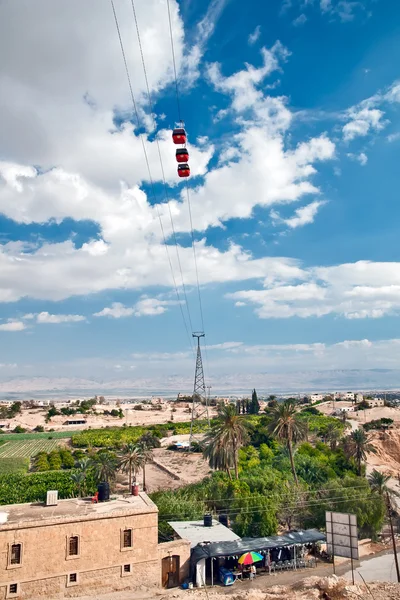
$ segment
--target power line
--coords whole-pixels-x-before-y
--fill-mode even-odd
[[[192,244],[196,276],[199,306],[202,330],[205,334],[203,310],[201,296],[196,252],[194,234],[190,196],[188,182],[185,182],[186,187],[188,207],[190,223]],[[175,86],[179,120],[182,122],[181,113],[181,109],[179,92],[175,56],[172,27],[170,7],[169,0],[167,0],[168,17],[171,46],[172,57],[175,82]],[[207,348],[205,346],[205,354],[207,367],[207,371],[209,372],[209,368]]]
[[[232,496],[224,498],[209,498],[205,497],[201,498],[194,498],[193,500],[196,502],[220,502],[227,501],[240,500],[240,498],[233,498]],[[304,490],[298,493],[299,496],[306,496],[328,492],[336,491],[331,488],[320,488],[317,490]],[[271,494],[271,498],[276,499],[283,499],[287,497],[287,494]],[[363,485],[355,485],[350,488],[343,488],[346,489],[356,490],[363,489],[368,489]],[[339,497],[344,497],[343,495]],[[248,498],[247,496],[243,498]]]
[[[345,503],[351,501],[355,501],[363,499],[366,502],[376,502],[376,498],[373,497],[367,498],[361,495],[351,498],[340,496],[332,498],[316,499],[310,502],[296,503],[284,503],[279,506],[279,510],[286,509],[292,509],[297,507],[302,508],[314,507],[317,506],[324,500],[331,505],[336,505]],[[227,514],[233,516],[240,514],[253,514],[267,508],[265,505],[256,505],[248,509],[238,508],[230,510],[229,509],[221,510],[221,512],[216,511],[216,515],[223,514]],[[174,517],[182,518],[182,514],[172,514],[168,515],[162,515],[158,522],[163,521],[173,520]],[[201,511],[202,507],[199,507],[199,514]]]
[[[156,201],[156,196],[148,157],[144,140],[144,136],[140,132],[139,136],[141,140],[143,150],[147,167],[152,194],[158,217],[161,229],[164,244],[166,251],[174,286],[184,325],[189,341],[190,346],[192,347],[192,339],[190,335],[184,314],[180,297],[173,270],[172,263],[170,256],[158,205]],[[115,8],[114,1],[110,0],[112,8],[123,60],[129,88],[133,106],[138,128],[140,128],[140,120],[134,95],[125,52],[117,16]]]
[[[178,113],[179,120],[182,121],[181,116],[181,112],[179,95],[177,75],[175,56],[172,28],[169,0],[167,0],[168,18],[169,22],[169,26],[171,45],[173,65],[175,83],[176,99],[177,99]]]
[[[164,192],[168,207],[172,231],[174,241],[176,250],[178,264],[181,276],[182,286],[187,310],[190,329],[193,330],[192,322],[190,312],[184,280],[176,235],[171,208],[169,202],[170,202],[165,175],[163,162],[158,138],[156,135],[155,137],[161,169],[164,188]],[[140,53],[141,57],[145,80],[150,111],[150,115],[152,119],[154,129],[156,129],[157,125],[155,120],[153,107],[147,73],[143,50],[134,0],[131,0],[131,4],[134,18]]]

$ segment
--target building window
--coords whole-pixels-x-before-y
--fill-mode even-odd
[[[67,575],[66,581],[66,585],[67,587],[79,585],[79,574],[77,573],[71,573]]]
[[[73,536],[69,538],[69,543],[68,552],[69,556],[78,556],[79,552],[79,540],[78,536]]]
[[[132,546],[132,529],[125,529],[123,532],[123,548],[131,548]]]
[[[22,549],[21,544],[12,544],[11,547],[11,551],[10,564],[13,565],[17,565],[21,564],[21,551]]]
[[[8,589],[7,597],[15,597],[18,593],[19,591],[17,582],[12,584],[9,584]]]
[[[130,564],[124,564],[122,565],[121,566],[121,577],[124,577],[132,575],[132,565]]]

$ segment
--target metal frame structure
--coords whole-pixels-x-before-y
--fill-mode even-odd
[[[204,332],[195,332],[191,335],[197,339],[197,348],[196,363],[193,394],[192,399],[192,407],[191,422],[189,444],[189,451],[190,451],[192,443],[195,438],[195,434],[193,430],[193,425],[196,420],[207,420],[209,426],[210,425],[208,405],[208,400],[206,392],[204,377],[204,372],[201,352],[200,341],[201,338],[205,337]]]

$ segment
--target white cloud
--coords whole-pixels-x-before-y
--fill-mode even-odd
[[[292,24],[296,27],[298,27],[303,25],[306,23],[307,19],[306,15],[303,13],[296,18],[292,21]]]
[[[9,243],[0,248],[0,301],[13,301],[25,296],[53,300],[110,289],[136,289],[152,285],[171,286],[172,280],[161,233],[157,210],[148,200],[136,181],[143,171],[138,157],[138,174],[132,174],[135,154],[127,151],[125,165],[121,148],[115,148],[105,164],[91,163],[96,172],[87,173],[85,159],[76,158],[87,176],[58,167],[42,173],[28,166],[9,162],[0,163],[0,198],[3,214],[20,223],[43,223],[53,220],[59,222],[68,217],[78,220],[94,220],[100,227],[100,239],[92,240],[77,249],[71,240],[57,244],[45,243],[41,247],[25,249],[21,244]],[[232,97],[232,109],[237,116],[240,131],[225,150],[226,163],[206,172],[204,182],[191,192],[191,209],[195,230],[204,231],[211,226],[224,227],[224,222],[232,218],[250,218],[255,205],[267,206],[297,201],[307,194],[319,194],[320,190],[310,180],[316,172],[314,163],[334,158],[335,145],[323,134],[286,151],[284,137],[292,119],[284,99],[264,95],[258,88],[266,76],[279,67],[279,61],[288,58],[288,52],[278,41],[270,50],[262,49],[263,65],[260,69],[247,64],[246,69],[224,78],[216,66],[210,68],[215,88]],[[253,259],[250,254],[233,243],[226,251],[218,251],[203,240],[195,243],[201,284],[263,277],[266,272],[282,272],[293,267],[294,261],[271,258]],[[186,194],[182,192],[177,198],[158,206],[166,237],[172,234],[169,208],[173,216],[175,232],[190,233],[190,221]],[[185,285],[195,285],[192,250],[183,246],[179,251]],[[199,173],[204,173],[213,152],[212,145],[199,148],[189,147]],[[170,132],[162,131],[160,135],[161,152],[168,153],[171,159],[171,178],[176,166],[170,148]],[[125,166],[130,172],[131,185],[123,184],[116,190],[107,181],[123,179]],[[140,144],[125,126],[125,131],[111,134],[118,144],[118,135],[125,135],[129,143]],[[176,253],[170,251],[174,272],[178,272]],[[244,113],[253,120],[240,123]],[[155,151],[153,142],[149,152]],[[69,155],[76,156],[72,149]]]
[[[207,8],[205,16],[201,19],[197,25],[197,29],[194,41],[190,49],[183,58],[182,71],[182,77],[185,81],[186,86],[192,86],[200,74],[199,66],[209,39],[213,34],[217,23],[225,8],[229,0],[211,0]],[[180,21],[178,24],[178,31],[181,27]],[[174,39],[175,37],[175,31],[173,25]]]
[[[375,108],[363,108],[361,109],[350,109],[348,112],[349,122],[345,124],[342,130],[343,132],[343,139],[346,141],[350,141],[360,136],[365,136],[372,130],[379,131],[384,128],[385,124],[382,120],[384,112]]]
[[[118,318],[132,316],[134,312],[134,307],[125,307],[122,303],[118,302],[114,302],[110,307],[106,307],[100,311],[94,314],[93,316],[98,317],[109,316],[107,317]]]
[[[357,262],[328,267],[312,267],[303,270],[299,283],[289,283],[264,281],[264,289],[242,290],[226,295],[234,300],[254,305],[256,314],[261,318],[318,317],[330,314],[342,316],[348,319],[379,318],[389,314],[400,314],[400,263],[376,263],[368,261]]]
[[[253,45],[257,42],[259,38],[261,33],[261,29],[260,25],[257,25],[253,33],[251,33],[248,37],[248,41],[249,45]]]
[[[389,143],[396,141],[400,139],[400,132],[396,132],[392,134],[389,134],[387,137],[388,142],[391,142]]]
[[[11,332],[20,331],[26,329],[26,326],[22,321],[10,320],[6,323],[0,324],[0,331],[7,331]]]
[[[272,219],[275,224],[282,223],[286,225],[290,228],[294,229],[314,222],[315,217],[320,207],[327,203],[324,201],[315,201],[305,206],[297,209],[296,208],[294,216],[287,219],[282,218],[276,211],[271,211],[270,215]]]
[[[389,122],[389,120],[383,120],[385,113],[381,109],[384,104],[391,104],[400,102],[400,81],[395,81],[383,91],[380,90],[376,93],[360,102],[359,104],[352,107],[346,111],[345,118],[348,122],[342,127],[343,138],[346,142],[361,136],[365,136],[373,131],[381,131]]]
[[[364,166],[367,164],[368,160],[368,159],[367,155],[363,152],[362,152],[358,154],[351,153],[347,153],[347,156],[353,160],[357,161],[362,165],[360,166]]]
[[[133,307],[125,307],[122,303],[116,302],[111,305],[111,307],[106,307],[99,312],[93,314],[93,316],[99,317],[106,316],[114,318],[119,318],[128,317],[134,315],[135,317],[159,315],[165,313],[168,306],[176,305],[178,301],[172,301],[162,300],[155,298],[142,297]]]
[[[67,315],[61,314],[50,314],[47,312],[41,312],[36,315],[36,319],[37,323],[44,324],[55,324],[73,322],[78,322],[85,321],[85,317],[81,315],[75,315],[71,314]]]

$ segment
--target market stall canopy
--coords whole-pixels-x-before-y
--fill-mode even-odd
[[[192,564],[196,564],[200,560],[204,558],[233,556],[236,555],[241,555],[247,552],[266,550],[288,546],[309,544],[321,541],[326,541],[326,535],[315,529],[292,531],[280,536],[273,536],[257,538],[242,538],[235,541],[217,542],[204,545],[198,545],[192,550],[191,559]]]

